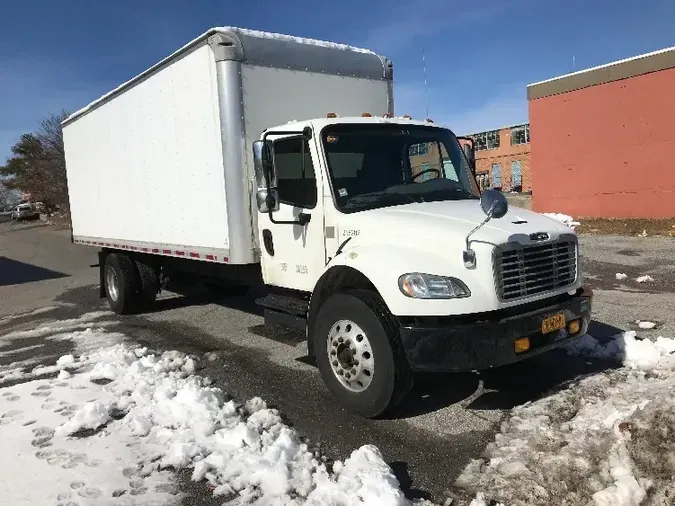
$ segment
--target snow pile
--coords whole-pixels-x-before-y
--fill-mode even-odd
[[[653,282],[654,280],[651,276],[647,275],[644,275],[637,278],[636,279],[637,282],[640,283],[649,282]]]
[[[570,216],[564,214],[558,213],[543,213],[544,215],[561,223],[568,226],[573,230],[576,230],[577,227],[580,226],[580,222],[576,221]]]
[[[616,273],[615,276],[617,280],[624,280],[628,278],[628,275],[624,273]]]
[[[670,504],[666,498],[673,498],[675,487],[670,479],[675,473],[675,439],[673,435],[675,428],[675,339],[659,338],[654,342],[636,339],[635,332],[625,332],[604,345],[588,335],[568,347],[568,353],[621,362],[625,367],[584,378],[564,390],[514,409],[511,416],[502,426],[502,431],[487,448],[485,458],[471,461],[455,484],[474,494],[482,493],[509,506],[561,504],[568,506],[636,506],[640,504]]]
[[[652,329],[656,327],[656,323],[650,321],[640,320],[636,320],[635,324],[636,323],[640,329],[648,330]]]
[[[397,506],[408,505],[396,478],[376,447],[367,445],[355,451],[344,463],[335,462],[331,469],[311,452],[295,430],[284,424],[278,412],[268,408],[262,399],[254,398],[243,404],[236,403],[207,379],[193,374],[199,366],[198,360],[175,351],[153,354],[146,349],[122,343],[77,357],[69,355],[61,357],[53,367],[61,369],[57,379],[37,380],[0,390],[0,407],[4,410],[11,402],[13,410],[0,421],[0,441],[11,441],[9,465],[0,466],[8,483],[27,483],[4,499],[13,504],[30,496],[30,504],[73,498],[108,498],[139,495],[166,504],[177,499],[178,491],[170,477],[173,469],[191,467],[193,480],[207,480],[224,501],[236,500],[236,504],[333,505],[377,504]],[[82,465],[87,482],[73,482],[68,470]],[[34,463],[36,455],[41,467],[26,475],[25,470]],[[41,487],[32,487],[26,480],[33,480],[39,474]],[[95,472],[84,471],[86,467],[95,468]]]

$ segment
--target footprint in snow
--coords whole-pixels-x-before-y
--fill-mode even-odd
[[[46,410],[53,410],[57,405],[54,401],[50,400],[49,400],[41,405],[41,409]]]
[[[52,441],[53,436],[45,436],[41,437],[38,437],[31,441],[32,446],[39,448],[45,448],[50,446],[53,444]]]
[[[1,416],[0,417],[0,423],[3,422],[8,423],[12,421],[19,416],[22,412],[17,410],[10,410],[5,413]]]
[[[93,487],[83,487],[77,489],[77,494],[81,497],[91,499],[95,499],[99,497],[102,493],[100,489]]]
[[[34,436],[39,437],[45,437],[43,436],[53,437],[55,433],[55,430],[49,427],[46,427],[42,426],[44,427],[39,427],[31,429],[34,435]]]
[[[37,422],[36,420],[29,420],[25,422],[24,421],[23,426],[28,426],[33,424]]]
[[[11,396],[6,396],[5,399],[10,402],[15,402],[21,399],[20,398],[20,397],[16,395],[9,395]]]

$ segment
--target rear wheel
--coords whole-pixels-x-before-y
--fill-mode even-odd
[[[104,266],[104,283],[106,296],[111,309],[118,314],[128,314],[137,312],[140,307],[140,300],[138,294],[138,284],[136,267],[134,263],[128,256],[120,254],[114,253],[107,255]]]
[[[135,266],[138,273],[138,292],[139,304],[141,309],[149,309],[153,306],[160,288],[159,275],[157,269],[153,266],[139,260],[135,260]]]
[[[383,302],[378,295],[368,291],[354,291],[332,295],[319,310],[313,337],[317,364],[329,391],[344,408],[367,418],[375,418],[388,411],[404,398],[412,386],[412,375],[400,344],[397,327]]]

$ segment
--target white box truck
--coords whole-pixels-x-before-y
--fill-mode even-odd
[[[260,300],[267,322],[302,329],[325,384],[342,406],[366,417],[376,417],[401,401],[412,387],[414,372],[482,370],[518,361],[560,346],[586,333],[590,319],[592,293],[582,285],[577,237],[569,228],[542,215],[522,209],[509,209],[503,194],[493,191],[480,192],[476,184],[473,145],[469,139],[459,140],[451,130],[431,122],[393,116],[392,65],[387,59],[370,51],[330,43],[234,28],[217,28],[208,31],[156,65],[63,121],[73,242],[99,248],[100,294],[118,314],[149,309],[159,290],[177,280],[198,277],[234,287],[262,282],[270,294]]]

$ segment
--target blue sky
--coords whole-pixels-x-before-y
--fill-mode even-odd
[[[527,120],[526,84],[573,71],[573,56],[577,70],[675,45],[675,3],[671,0],[647,0],[642,3],[624,0],[487,0],[470,2],[453,0],[343,0],[338,2],[285,0],[120,0],[109,2],[86,0],[34,0],[30,2],[4,2],[0,35],[0,163],[10,154],[10,147],[22,133],[34,130],[42,117],[52,112],[77,109],[135,75],[212,26],[230,25],[291,34],[367,47],[387,56],[395,62],[395,112],[422,118],[426,112],[421,53],[425,51],[428,71],[430,116],[463,134]]]

